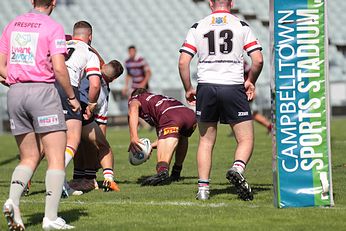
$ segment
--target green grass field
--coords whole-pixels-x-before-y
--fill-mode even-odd
[[[245,202],[238,199],[234,189],[225,178],[226,171],[232,162],[235,143],[233,138],[228,137],[229,130],[227,126],[220,126],[214,156],[211,185],[211,198],[208,202],[195,201],[197,174],[195,157],[198,137],[196,132],[190,140],[190,147],[182,174],[183,180],[168,186],[148,187],[140,187],[139,181],[144,176],[155,174],[155,155],[147,162],[137,167],[129,165],[127,152],[128,140],[128,128],[110,128],[108,137],[116,157],[116,177],[122,192],[110,192],[94,191],[81,196],[62,199],[60,207],[60,216],[64,217],[68,223],[76,226],[76,230],[204,230],[346,230],[346,167],[345,151],[346,147],[346,119],[333,119],[332,124],[333,181],[336,207],[330,208],[302,208],[278,209],[273,206],[273,193],[271,159],[272,161],[271,137],[266,135],[266,130],[256,124],[256,142],[253,157],[247,168],[246,176],[255,194],[255,199],[250,202]],[[44,207],[44,176],[47,162],[43,161],[34,177],[30,196],[22,198],[21,209],[23,220],[28,230],[40,230]],[[17,163],[17,150],[14,139],[11,135],[0,136],[0,200],[2,204],[7,199],[9,183],[13,169]],[[154,132],[140,131],[141,137],[155,138]],[[5,218],[1,217],[0,230],[6,230]],[[72,168],[68,167],[67,174],[70,180],[72,176]],[[99,181],[103,180],[100,174]]]

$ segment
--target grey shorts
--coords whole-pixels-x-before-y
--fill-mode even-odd
[[[14,136],[32,132],[39,133],[46,133],[56,131],[66,130],[67,129],[60,99],[57,91],[53,84],[45,83],[16,83],[18,84],[11,85],[7,97],[7,102],[11,131]]]

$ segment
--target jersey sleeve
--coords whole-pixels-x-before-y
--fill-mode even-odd
[[[58,25],[57,26],[53,31],[52,29],[52,31],[49,38],[49,47],[50,53],[51,55],[60,54],[66,54],[67,52],[66,42],[64,30],[62,26]]]
[[[252,52],[258,50],[262,50],[262,46],[260,44],[258,40],[253,33],[251,29],[248,25],[244,25],[246,26],[243,26],[244,34],[244,44],[245,44],[243,48],[247,53],[248,55]]]
[[[185,41],[182,46],[180,50],[178,51],[183,52],[184,52],[192,56],[193,56],[197,53],[197,49],[195,35],[196,30],[198,23],[197,23],[193,25],[188,32],[188,33],[186,37]]]
[[[7,33],[7,30],[8,26],[6,26],[6,27],[3,31],[2,35],[0,39],[0,53],[7,55],[9,50],[8,47],[9,49],[9,41]]]
[[[89,76],[94,75],[98,75],[96,76],[102,77],[100,70],[100,61],[97,55],[91,51],[91,55],[87,63],[85,70],[86,77],[89,78]]]

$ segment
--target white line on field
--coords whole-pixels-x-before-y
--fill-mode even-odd
[[[226,207],[242,207],[255,208],[259,208],[260,206],[256,205],[247,205],[243,204],[238,206],[236,205],[225,203],[214,203],[192,202],[174,201],[158,202],[152,201],[148,202],[144,202],[122,201],[102,201],[92,202],[86,201],[88,202],[78,201],[71,201],[63,200],[59,203],[63,204],[78,205],[134,205],[155,206],[163,206],[196,207],[209,207],[213,208]],[[38,203],[43,204],[46,202],[44,200],[40,201],[36,201],[22,200],[21,203],[34,204]],[[261,206],[262,207],[267,207],[265,206]]]

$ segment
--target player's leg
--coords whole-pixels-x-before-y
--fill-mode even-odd
[[[144,180],[142,183],[142,186],[149,185],[153,186],[166,184],[170,183],[169,174],[169,167],[174,151],[175,151],[178,144],[179,138],[177,137],[169,137],[162,139],[159,138],[157,145],[157,163],[156,168],[157,174]]]
[[[209,199],[209,183],[210,175],[212,164],[212,154],[214,146],[216,140],[217,130],[217,123],[209,123],[199,122],[198,125],[200,136],[198,147],[197,155],[198,173],[198,189],[199,189],[197,194],[196,199],[203,200]]]
[[[66,121],[67,129],[67,143],[65,151],[65,168],[74,157],[77,149],[80,142],[82,129],[82,122],[81,120],[73,119],[69,119]]]
[[[39,149],[37,144],[38,140],[35,133],[31,132],[23,135],[19,135],[15,136],[16,141],[19,149],[20,155],[20,162],[13,172],[11,182],[10,188],[9,199],[5,203],[3,210],[3,212],[8,222],[8,226],[16,230],[24,230],[24,226],[20,215],[19,206],[20,198],[23,192],[39,162],[40,158]]]
[[[220,94],[224,103],[222,106],[222,112],[220,118],[220,122],[224,124],[230,124],[232,128],[237,144],[234,156],[234,161],[232,167],[226,172],[226,177],[236,188],[239,197],[244,200],[252,200],[253,198],[251,188],[248,184],[243,174],[245,167],[251,156],[253,148],[253,125],[251,112],[243,84],[228,87],[224,87],[220,90]]]
[[[263,126],[267,128],[267,132],[270,133],[271,131],[272,126],[270,121],[263,115],[261,114],[257,111],[253,111],[253,120],[254,120]]]
[[[182,171],[183,163],[185,159],[187,153],[188,147],[188,137],[182,136],[180,136],[178,144],[176,149],[175,156],[175,162],[172,168],[171,176],[170,177],[171,181],[179,181],[181,172]]]
[[[83,127],[82,136],[84,140],[89,140],[89,142],[98,148],[99,153],[99,157],[100,163],[103,169],[104,177],[104,182],[103,184],[105,191],[110,191],[108,190],[116,191],[120,190],[117,184],[115,183],[114,178],[113,166],[114,164],[113,153],[111,148],[102,131],[99,127],[95,121],[94,121],[84,126]]]

